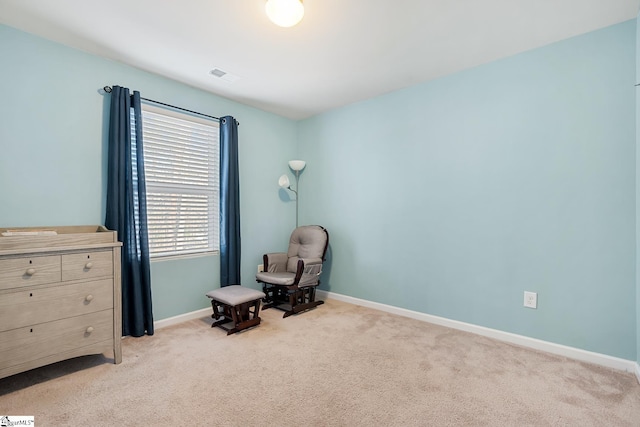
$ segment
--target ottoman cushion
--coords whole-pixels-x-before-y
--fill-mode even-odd
[[[231,306],[235,306],[247,302],[253,301],[264,298],[266,295],[260,291],[238,285],[231,285],[208,292],[206,296],[214,300]]]

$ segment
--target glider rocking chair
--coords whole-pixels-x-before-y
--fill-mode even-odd
[[[320,282],[320,277],[328,245],[329,238],[327,230],[323,227],[315,225],[298,227],[292,232],[287,253],[268,253],[263,256],[263,263],[264,271],[257,274],[256,281],[263,284],[263,291],[266,295],[264,301],[263,310],[273,307],[285,311],[283,318],[315,307],[325,302],[315,300],[315,291]]]

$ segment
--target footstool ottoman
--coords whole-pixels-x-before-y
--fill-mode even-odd
[[[227,336],[250,327],[259,325],[261,320],[259,314],[261,300],[267,296],[260,291],[238,285],[231,285],[211,291],[206,294],[211,300],[213,311],[212,318],[217,319],[223,318],[213,323],[212,327],[217,326],[227,331]],[[233,323],[233,327],[228,327],[224,324]]]

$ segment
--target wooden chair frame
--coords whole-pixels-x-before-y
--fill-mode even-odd
[[[219,327],[227,331],[227,336],[248,328],[259,325],[261,320],[259,315],[261,300],[259,299],[243,303],[233,306],[211,299],[213,311],[212,319],[222,319],[213,323],[211,327]],[[232,327],[227,327],[226,323],[234,322]]]

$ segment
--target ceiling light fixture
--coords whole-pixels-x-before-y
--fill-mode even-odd
[[[304,15],[304,7],[301,0],[267,0],[265,7],[266,13],[270,20],[275,24],[282,27],[290,27],[295,25],[301,21]]]

